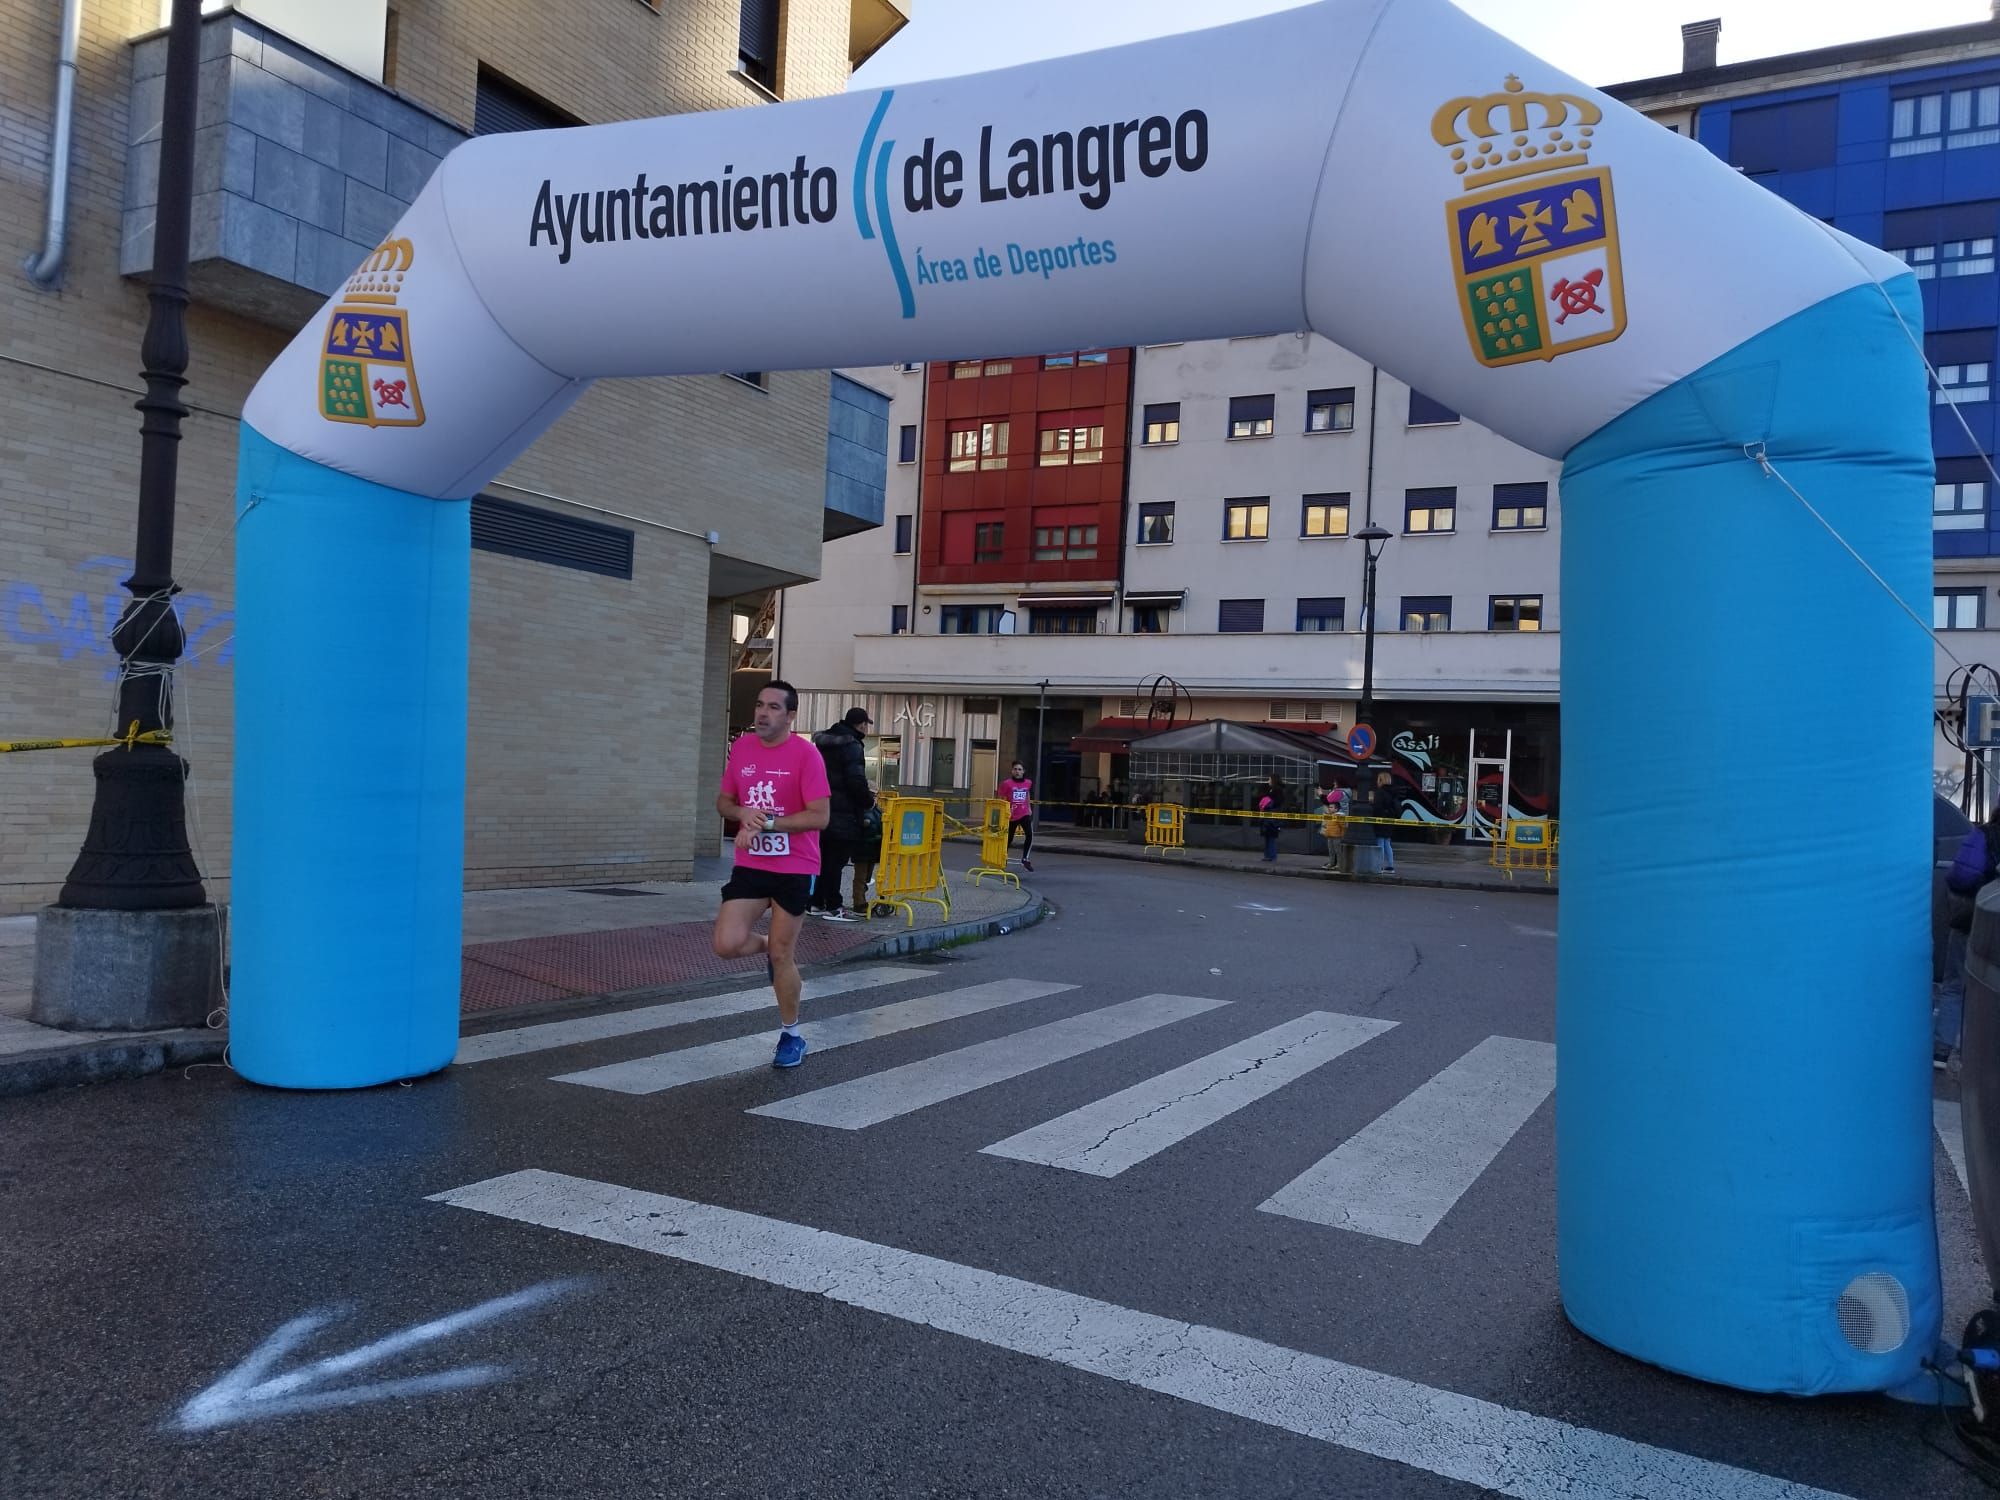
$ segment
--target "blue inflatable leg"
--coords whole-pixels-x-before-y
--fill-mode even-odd
[[[1752,455],[1759,451],[1912,607],[1927,611],[1931,576],[1929,407],[1923,368],[1882,291],[1866,286],[1781,323],[1592,436],[1568,455],[1562,485],[1563,858],[1558,996],[1559,1271],[1567,1314],[1580,1329],[1616,1349],[1692,1376],[1755,1390],[1804,1393],[1891,1388],[1914,1375],[1939,1333],[1940,1296],[1933,1225],[1928,996],[1932,646],[1919,624]],[[1910,328],[1923,326],[1911,279],[1892,287]]]
[[[353,478],[281,449],[244,424],[239,455],[232,914],[231,1062],[254,1082],[290,1088],[353,1088],[424,1074],[449,1064],[458,1041],[469,604],[469,503],[424,498]]]

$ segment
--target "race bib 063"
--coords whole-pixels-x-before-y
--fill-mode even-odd
[[[749,842],[747,852],[760,857],[785,857],[790,855],[789,834],[781,831],[762,831],[752,835]]]

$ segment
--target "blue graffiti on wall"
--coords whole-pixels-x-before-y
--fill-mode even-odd
[[[129,597],[120,583],[134,568],[132,559],[103,555],[86,559],[75,567],[84,580],[65,603],[46,599],[40,585],[26,580],[8,580],[0,591],[0,632],[17,645],[56,652],[64,662],[85,654],[103,662],[106,681],[117,677],[117,659],[109,638]],[[184,592],[175,598],[187,641],[181,668],[228,667],[233,659],[234,609],[205,594]]]

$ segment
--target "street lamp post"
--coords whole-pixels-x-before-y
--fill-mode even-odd
[[[1365,546],[1365,573],[1363,607],[1364,631],[1364,661],[1361,694],[1356,722],[1372,724],[1373,704],[1373,662],[1376,627],[1376,575],[1378,559],[1392,534],[1372,520],[1354,536]]]
[[[136,740],[96,757],[94,802],[83,845],[56,902],[39,923],[33,1019],[59,1026],[132,1029],[200,1023],[217,994],[217,924],[188,842],[185,817],[186,762],[164,742]],[[172,672],[186,642],[171,600],[178,591],[172,572],[178,447],[189,353],[186,332],[195,125],[201,38],[201,0],[174,0],[166,55],[150,312],[142,343],[141,453],[135,566],[125,585],[131,596],[111,636],[121,662],[116,734],[166,734],[172,730]]]

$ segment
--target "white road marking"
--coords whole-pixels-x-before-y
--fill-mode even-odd
[[[1206,1326],[1184,1323],[952,1262],[761,1216],[540,1170],[525,1170],[438,1194],[431,1200],[727,1272],[1013,1351],[1522,1500],[1844,1500],[1837,1494],[1601,1432]]]
[[[1263,1211],[1412,1244],[1420,1245],[1552,1091],[1555,1083],[1555,1047],[1546,1043],[1491,1036],[1406,1097],[1259,1206]]]
[[[1556,930],[1516,923],[1510,924],[1517,933],[1531,937],[1553,939],[1558,938]]]
[[[196,1432],[273,1417],[490,1384],[507,1376],[506,1367],[479,1364],[423,1376],[322,1390],[312,1388],[492,1320],[539,1305],[567,1289],[561,1281],[539,1285],[406,1330],[343,1354],[316,1361],[283,1375],[266,1377],[279,1360],[342,1314],[324,1310],[296,1317],[280,1327],[241,1363],[182,1407],[175,1423],[183,1432]]]
[[[861,1129],[1024,1074],[1227,1004],[1223,1001],[1171,994],[1152,994],[1001,1037],[751,1109],[749,1113],[852,1130]]]
[[[1075,985],[1008,978],[816,1021],[806,1021],[800,1029],[810,1043],[807,1055],[1071,990]],[[646,1094],[768,1065],[774,1045],[774,1033],[764,1032],[562,1075],[554,1080],[633,1094]]]
[[[1961,1186],[1969,1195],[1970,1191],[1962,1124],[1961,1106],[1957,1102],[1934,1099],[1933,1106],[1935,1131],[1943,1144]]]
[[[1273,914],[1285,912],[1292,909],[1286,906],[1277,906],[1254,902],[1238,903],[1238,908],[1260,914]]]
[[[1395,1022],[1314,1011],[982,1149],[983,1153],[1108,1177],[1113,1177],[1394,1027]]]
[[[463,1065],[690,1024],[754,1011],[775,1006],[769,983],[760,987],[617,1012],[535,1025],[462,1038],[455,1062]],[[803,993],[806,1002],[933,975],[936,970],[889,966],[840,971],[806,980]]]

